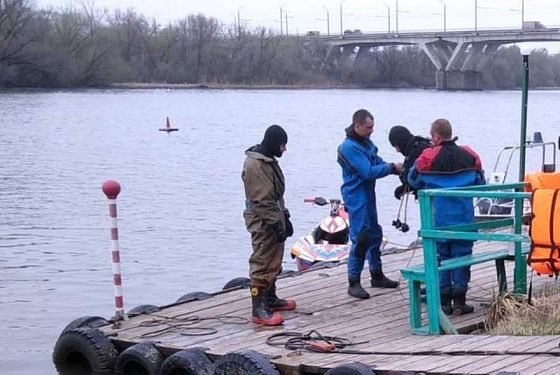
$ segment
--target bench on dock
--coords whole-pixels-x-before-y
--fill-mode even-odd
[[[505,260],[511,260],[515,262],[514,280],[514,293],[526,294],[526,277],[527,273],[525,259],[529,246],[522,246],[522,242],[529,242],[528,236],[521,234],[522,222],[522,212],[523,199],[530,197],[529,193],[506,191],[499,191],[506,189],[522,189],[525,184],[493,185],[446,189],[423,190],[419,191],[419,197],[421,213],[421,228],[419,233],[423,240],[424,263],[400,270],[403,278],[407,279],[409,284],[409,301],[410,305],[409,320],[412,333],[419,334],[440,334],[441,330],[447,333],[457,334],[457,332],[447,317],[441,310],[441,306],[439,286],[439,272],[446,271],[488,262],[494,262],[496,266],[499,294],[507,290],[507,282],[505,264]],[[434,196],[506,198],[515,200],[515,216],[509,218],[484,221],[447,227],[434,228],[432,209],[432,202]],[[513,251],[506,248],[478,253],[470,255],[437,262],[436,239],[482,240],[515,243]],[[420,286],[424,283],[426,287],[426,294],[428,317],[428,325],[422,327]],[[511,227],[513,233],[487,231]]]

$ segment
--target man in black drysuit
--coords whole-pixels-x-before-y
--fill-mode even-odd
[[[401,183],[394,191],[394,195],[399,201],[405,192],[413,192],[416,196],[416,190],[410,187],[407,180],[407,176],[410,169],[423,150],[434,145],[432,143],[429,139],[418,136],[414,136],[405,126],[398,125],[391,127],[389,134],[389,141],[394,148],[403,155],[405,156],[402,173],[399,176]]]

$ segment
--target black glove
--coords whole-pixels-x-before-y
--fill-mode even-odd
[[[397,200],[400,200],[402,196],[403,195],[405,190],[405,186],[403,185],[401,185],[394,189],[394,195]]]
[[[390,167],[390,174],[396,175],[400,175],[399,171],[398,171],[396,166],[395,163],[389,163]]]
[[[285,242],[285,241],[287,237],[286,233],[283,229],[281,223],[274,224],[276,225],[271,226],[272,230],[273,231],[276,238],[276,242],[279,243]]]
[[[284,211],[286,227],[286,235],[287,237],[291,237],[294,233],[294,230],[293,225],[289,219],[290,217],[289,211],[287,209],[285,210]]]
[[[286,218],[286,236],[289,237],[293,236],[294,232],[294,229],[292,224],[290,220]]]

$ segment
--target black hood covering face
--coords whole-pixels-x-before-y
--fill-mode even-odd
[[[286,145],[288,140],[287,134],[281,126],[277,125],[271,125],[266,131],[263,139],[258,146],[258,152],[260,152],[264,155],[270,157],[276,156],[277,157],[281,157],[283,152],[279,149],[281,145]]]
[[[400,152],[405,156],[407,156],[407,147],[414,136],[410,132],[407,128],[403,126],[398,125],[394,126],[390,129],[389,136],[389,141],[393,147],[398,147]]]

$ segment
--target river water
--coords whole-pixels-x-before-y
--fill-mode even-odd
[[[242,219],[244,197],[240,174],[246,148],[259,142],[266,127],[274,122],[283,126],[289,134],[288,150],[280,162],[287,179],[286,202],[292,213],[296,235],[287,242],[288,249],[298,236],[305,234],[329,209],[305,205],[302,198],[311,196],[338,197],[341,175],[336,159],[336,149],[355,109],[366,108],[374,114],[376,123],[373,139],[385,161],[398,161],[403,158],[388,145],[387,136],[390,126],[404,123],[416,134],[427,135],[430,122],[442,116],[451,120],[460,143],[469,144],[481,154],[486,171],[491,171],[499,148],[519,141],[521,92],[441,92],[418,90],[88,90],[43,92],[15,91],[0,92],[0,364],[4,375],[55,374],[50,357],[55,340],[66,323],[75,318],[88,315],[113,316],[113,290],[109,252],[108,207],[100,186],[105,179],[117,179],[123,187],[118,200],[119,225],[125,308],[145,304],[166,305],[189,291],[218,291],[229,279],[247,275],[250,244]],[[414,240],[418,224],[418,205],[410,203],[408,213],[412,231],[404,235],[390,227],[399,205],[391,194],[398,180],[392,175],[377,183],[380,219],[391,246],[405,246]],[[540,130],[546,140],[556,140],[560,134],[559,91],[530,92],[528,134]],[[179,131],[168,135],[157,130],[164,125],[166,116]],[[286,253],[284,269],[296,269]]]

